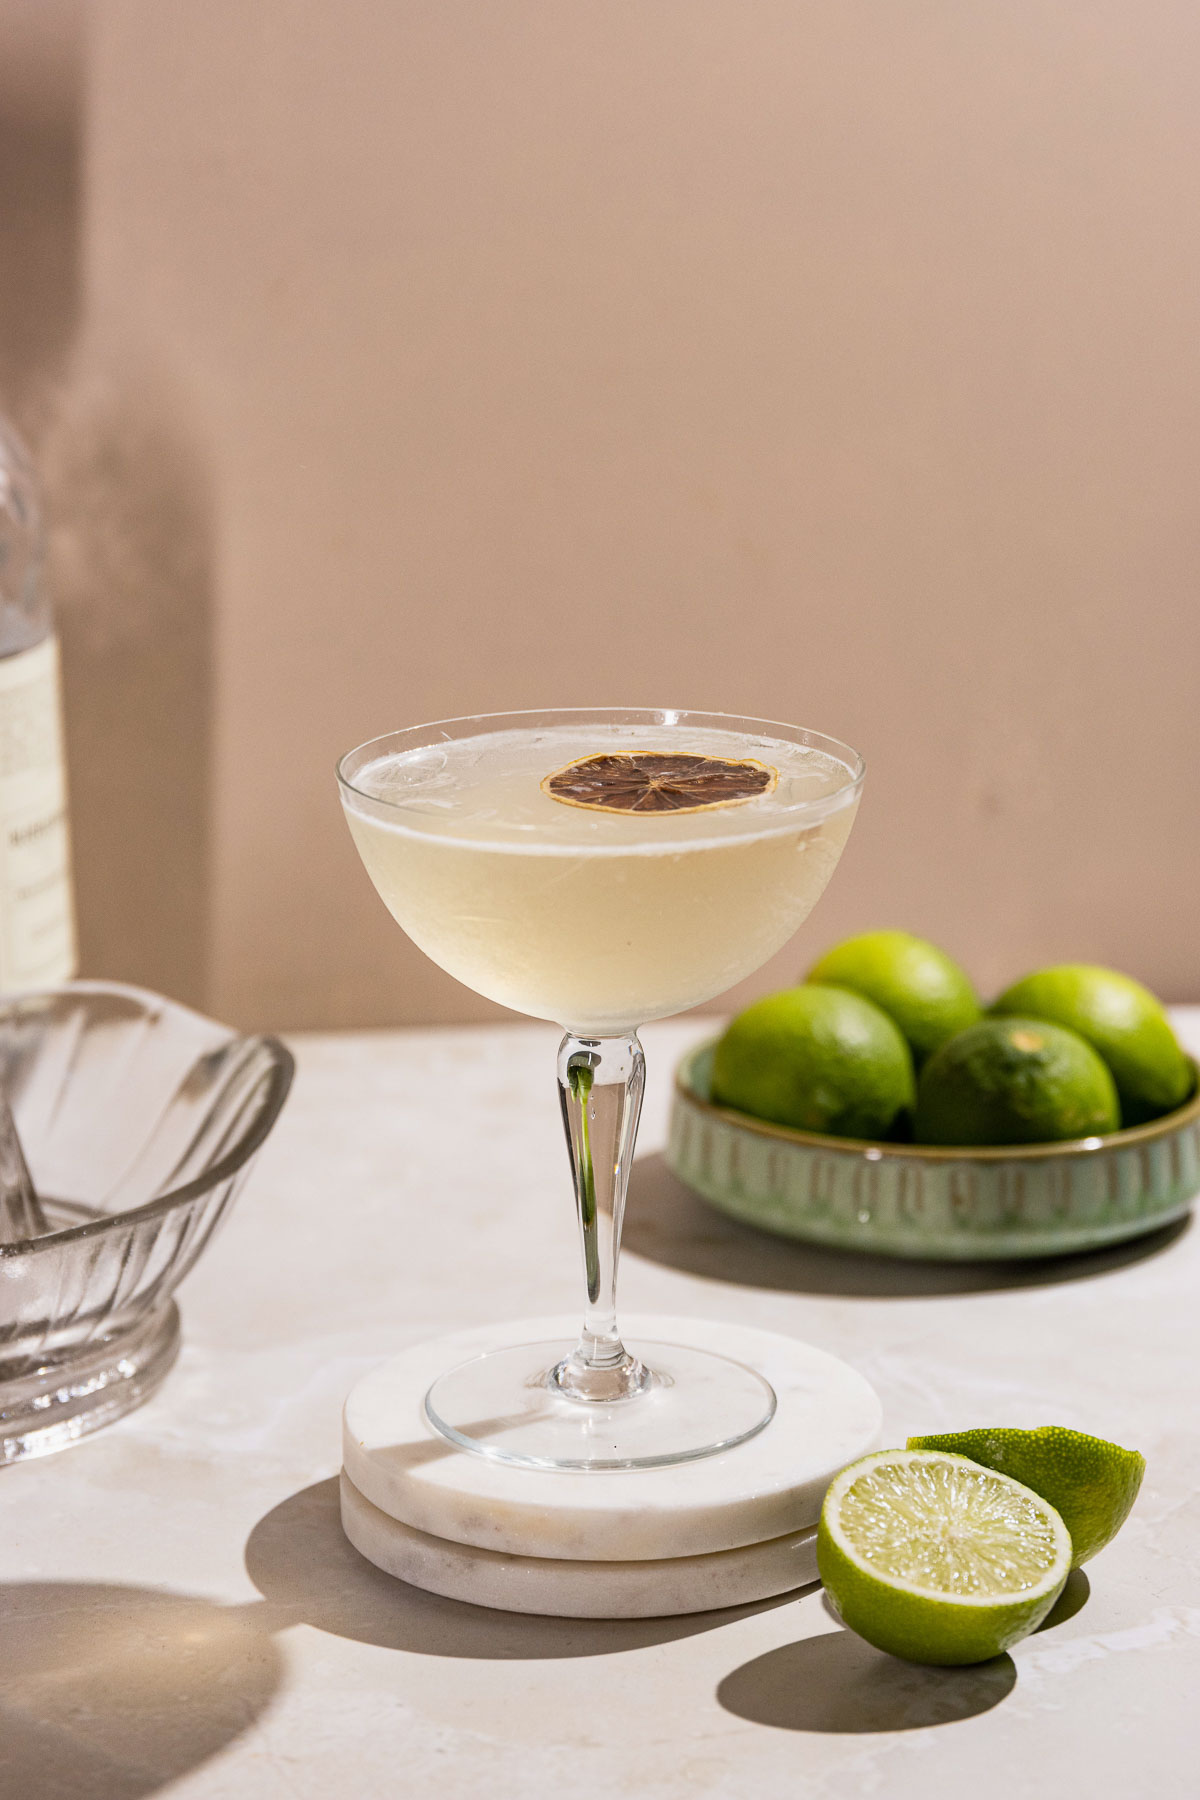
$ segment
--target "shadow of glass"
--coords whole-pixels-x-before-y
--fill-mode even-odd
[[[722,1708],[747,1721],[787,1730],[850,1734],[921,1729],[971,1717],[991,1709],[1006,1697],[1016,1681],[1016,1667],[1006,1654],[987,1663],[963,1668],[932,1668],[906,1663],[877,1650],[845,1629],[824,1633],[777,1648],[742,1665],[721,1681],[716,1696]]]
[[[428,1594],[376,1569],[351,1546],[341,1530],[338,1479],[330,1477],[290,1496],[259,1520],[246,1543],[245,1562],[250,1578],[269,1604],[275,1629],[301,1623],[352,1641],[434,1656],[504,1660],[567,1658],[613,1654],[688,1637],[795,1599],[794,1594],[718,1612],[646,1620],[578,1620],[502,1612]]]
[[[751,1287],[847,1297],[899,1298],[984,1292],[1092,1278],[1149,1257],[1175,1242],[1190,1225],[1190,1216],[1139,1238],[1084,1254],[1014,1261],[957,1263],[900,1259],[821,1247],[759,1231],[723,1215],[680,1182],[659,1153],[634,1162],[623,1234],[623,1248],[649,1260],[710,1279]]]
[[[0,1793],[36,1800],[139,1800],[189,1772],[229,1744],[257,1719],[280,1686],[283,1664],[262,1605],[227,1607],[189,1596],[138,1588],[84,1583],[30,1582],[0,1586]]]

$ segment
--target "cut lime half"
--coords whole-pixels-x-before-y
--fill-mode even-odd
[[[1031,1430],[985,1428],[908,1439],[908,1449],[952,1452],[1006,1474],[1038,1493],[1059,1511],[1072,1537],[1075,1566],[1089,1560],[1115,1536],[1134,1505],[1146,1467],[1142,1454],[1065,1427],[1044,1427]]]
[[[1072,1541],[1060,1514],[1043,1498],[1013,1479],[955,1454],[897,1449],[874,1453],[843,1469],[826,1492],[818,1533],[818,1564],[822,1580],[844,1623],[879,1649],[914,1662],[950,1665],[988,1661],[1034,1630],[1049,1611],[1065,1582],[1072,1563]]]

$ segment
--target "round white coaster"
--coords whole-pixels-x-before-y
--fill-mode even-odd
[[[419,1588],[456,1600],[507,1611],[575,1618],[648,1618],[709,1611],[774,1597],[817,1580],[815,1528],[763,1543],[707,1555],[643,1561],[575,1561],[507,1555],[439,1540],[390,1518],[365,1499],[343,1471],[341,1479],[341,1517],[346,1535],[357,1550],[380,1569]]]
[[[666,1468],[573,1472],[521,1469],[455,1448],[426,1422],[422,1403],[431,1381],[449,1366],[494,1347],[573,1336],[573,1321],[559,1317],[481,1328],[413,1347],[364,1377],[349,1394],[344,1411],[343,1450],[345,1472],[362,1495],[387,1516],[434,1538],[519,1557],[622,1562],[701,1556],[776,1539],[814,1526],[826,1487],[838,1469],[878,1446],[882,1408],[870,1384],[840,1360],[796,1339],[743,1326],[673,1317],[645,1316],[624,1321],[626,1343],[652,1365],[654,1341],[691,1345],[725,1354],[758,1371],[773,1386],[778,1402],[773,1420],[753,1438],[717,1455]]]

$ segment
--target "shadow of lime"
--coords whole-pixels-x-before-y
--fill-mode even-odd
[[[1070,1620],[1086,1603],[1090,1596],[1090,1580],[1083,1569],[1077,1568],[1071,1571],[1059,1596],[1051,1610],[1038,1628],[1038,1633],[1044,1632]]]
[[[720,1682],[716,1696],[723,1709],[749,1722],[792,1731],[841,1734],[862,1734],[922,1729],[962,1720],[990,1710],[1004,1700],[1016,1682],[1016,1667],[1008,1655],[968,1668],[931,1668],[903,1662],[875,1649],[845,1629],[816,1635],[778,1648],[743,1664]]]
[[[905,1662],[875,1649],[843,1626],[827,1595],[822,1595],[824,1610],[839,1628],[775,1649],[737,1668],[718,1685],[717,1698],[724,1709],[751,1722],[789,1730],[844,1734],[863,1734],[921,1729],[956,1722],[992,1709],[1006,1698],[1016,1682],[1016,1665],[1007,1653],[986,1663],[959,1668],[928,1667]],[[1076,1568],[1038,1631],[1046,1631],[1069,1620],[1085,1605],[1091,1592],[1087,1575]]]

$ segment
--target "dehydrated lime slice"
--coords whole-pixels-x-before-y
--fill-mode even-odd
[[[752,758],[730,760],[693,753],[602,753],[576,760],[546,777],[541,783],[542,791],[559,802],[583,808],[627,814],[649,814],[699,812],[746,802],[770,792],[778,780],[777,770]]]
[[[846,1625],[880,1649],[915,1662],[950,1665],[989,1660],[1037,1628],[1061,1591],[1072,1564],[1072,1542],[1061,1516],[1045,1499],[1007,1475],[947,1452],[891,1450],[875,1453],[849,1466],[834,1479],[825,1498],[818,1531],[818,1565],[823,1583]]]

